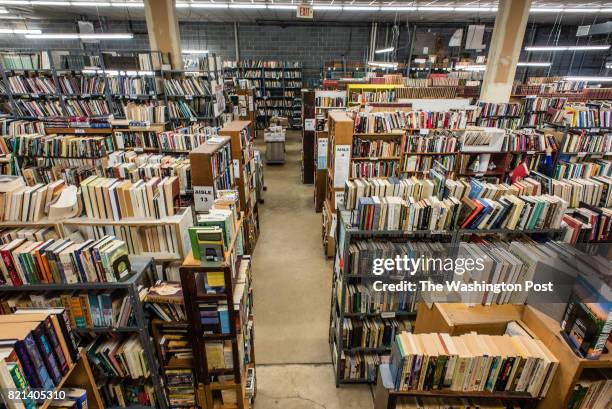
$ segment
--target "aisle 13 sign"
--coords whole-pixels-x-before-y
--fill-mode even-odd
[[[299,4],[297,8],[297,12],[296,16],[297,18],[308,19],[313,19],[314,14],[312,6],[308,4]]]

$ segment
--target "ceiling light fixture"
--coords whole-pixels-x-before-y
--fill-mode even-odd
[[[380,10],[380,7],[359,6],[358,6],[343,6],[343,10],[350,11],[375,11]]]
[[[379,9],[382,11],[416,11],[417,9],[417,7],[404,6],[383,6]]]
[[[572,81],[591,82],[612,82],[612,77],[599,77],[579,76],[567,76],[563,78],[568,81]]]
[[[601,46],[528,46],[524,47],[524,51],[585,51],[604,50],[608,50],[610,47],[610,45],[603,45]]]
[[[31,1],[31,5],[35,6],[36,5],[40,5],[59,6],[69,6],[70,4],[70,2],[66,1],[46,1],[42,0],[44,1]]]
[[[250,4],[244,3],[242,4],[231,4],[230,3],[229,8],[234,9],[265,9],[267,5],[263,4]]]
[[[187,50],[182,50],[182,54],[207,54],[210,52],[207,50],[203,50],[189,49],[185,49]]]
[[[394,51],[394,47],[390,47],[386,48],[375,50],[375,54],[379,54],[386,53]]]
[[[188,5],[192,8],[215,8],[222,9],[220,8],[228,9],[228,4],[205,3],[191,3]]]
[[[80,1],[82,2],[71,2],[71,5],[75,6],[86,7],[108,7],[112,6],[110,2],[86,2]]]
[[[458,66],[454,67],[458,70],[469,71],[485,71],[486,69],[486,65],[464,65],[460,66]]]
[[[552,65],[552,62],[519,62],[518,61],[517,66],[538,67],[548,67]]]
[[[328,11],[338,11],[342,10],[342,6],[324,5],[313,5],[313,10]]]
[[[0,34],[42,34],[41,30],[35,29],[0,29]]]
[[[283,10],[295,10],[297,9],[297,5],[281,4],[277,5],[273,4],[271,4],[267,6],[268,9]]]
[[[120,2],[122,3],[116,2],[114,2],[110,4],[114,7],[128,7],[139,8],[144,7],[144,3],[140,2]]]
[[[74,33],[70,34],[66,33],[48,33],[44,34],[34,34],[26,35],[26,38],[31,39],[90,39],[111,40],[133,39],[133,34],[129,33],[110,33],[88,34],[80,34]]]
[[[385,62],[373,61],[369,61],[368,64],[369,66],[385,68],[397,68],[398,64],[397,62]]]

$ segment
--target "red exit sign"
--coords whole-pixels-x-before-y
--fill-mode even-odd
[[[312,6],[307,4],[301,4],[303,5],[298,5],[297,9],[297,13],[296,17],[298,18],[309,19],[313,19],[313,15],[314,15]]]

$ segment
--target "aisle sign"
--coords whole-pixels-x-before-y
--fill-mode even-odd
[[[212,207],[214,200],[214,190],[212,186],[194,186],[194,203],[196,211],[208,211]]]
[[[308,19],[313,19],[314,14],[313,11],[312,5],[306,4],[299,4],[297,8],[297,12],[296,16],[297,18]]]

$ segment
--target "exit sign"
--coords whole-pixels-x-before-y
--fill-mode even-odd
[[[312,6],[307,4],[302,4],[297,6],[297,13],[296,17],[298,18],[309,19],[313,19],[313,15],[314,15]]]

